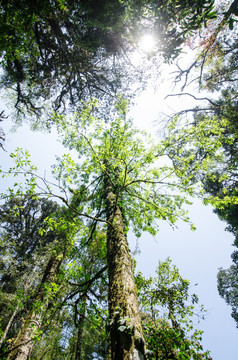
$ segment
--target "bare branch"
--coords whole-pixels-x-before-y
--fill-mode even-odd
[[[206,97],[199,98],[189,93],[179,93],[175,94],[170,94],[165,97],[165,99],[169,97],[180,96],[184,95],[189,96],[195,99],[196,100],[202,101],[205,100],[209,102],[214,106],[217,106],[217,104],[210,99]]]

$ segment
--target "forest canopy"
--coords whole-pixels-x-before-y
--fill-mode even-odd
[[[190,292],[189,281],[183,278],[169,259],[159,263],[155,277],[145,278],[142,273],[136,273],[134,260],[129,248],[128,238],[131,231],[139,238],[143,233],[157,235],[162,220],[173,226],[182,219],[194,229],[187,210],[192,197],[199,196],[206,203],[212,205],[220,218],[228,223],[228,230],[236,236],[234,245],[237,246],[237,73],[237,29],[238,1],[230,1],[215,5],[213,1],[103,0],[71,1],[65,0],[21,1],[0,1],[0,33],[1,89],[11,97],[12,118],[16,121],[26,118],[33,126],[57,130],[57,136],[68,152],[61,156],[56,153],[57,161],[52,167],[53,180],[38,174],[27,150],[18,149],[10,155],[13,163],[10,169],[1,168],[1,176],[9,181],[9,188],[1,194],[0,263],[0,357],[7,360],[74,359],[142,360],[147,359],[211,359],[209,351],[202,349],[202,332],[194,327],[194,317],[204,318],[204,308],[198,309],[198,296]],[[167,120],[162,138],[139,130],[128,115],[130,101],[145,88],[153,73],[159,74],[164,63],[177,65],[174,82],[181,87],[182,95],[200,98],[190,92],[189,84],[194,83],[201,92],[206,91],[195,108],[182,110]],[[221,269],[218,275],[218,291],[232,307],[232,315],[237,322],[237,250],[232,255],[234,263],[228,270]],[[154,36],[153,51],[144,54],[138,67],[132,61],[132,56],[138,48],[139,37],[146,33]],[[194,55],[186,70],[180,67],[176,61],[188,46]],[[0,148],[6,142],[4,133],[0,133]],[[1,120],[6,120],[5,113],[0,112]]]

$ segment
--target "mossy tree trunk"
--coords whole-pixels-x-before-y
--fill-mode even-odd
[[[132,261],[126,236],[122,212],[117,203],[117,197],[113,190],[113,186],[106,178],[105,185],[106,211],[108,224],[107,237],[107,255],[109,283],[109,292],[108,296],[110,321],[110,342],[111,360],[145,359],[144,341],[138,304],[137,295],[132,266]]]
[[[41,283],[34,299],[31,307],[25,320],[23,326],[18,335],[12,346],[12,348],[6,360],[28,360],[33,349],[35,341],[40,334],[39,332],[42,324],[43,318],[47,311],[49,303],[49,300],[53,292],[50,289],[50,285],[56,280],[62,260],[63,260],[64,254],[65,253],[61,252],[55,256],[52,256],[49,261],[45,270]]]

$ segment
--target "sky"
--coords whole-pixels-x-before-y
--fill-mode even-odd
[[[210,350],[213,360],[236,360],[238,352],[237,331],[235,321],[230,317],[231,309],[219,295],[217,289],[217,272],[220,267],[226,268],[231,265],[231,259],[233,236],[225,230],[226,224],[218,219],[211,206],[204,206],[199,199],[194,199],[194,203],[189,210],[190,217],[197,228],[196,232],[191,231],[189,225],[178,223],[177,229],[173,230],[167,223],[161,222],[159,232],[154,238],[146,232],[138,241],[140,252],[136,255],[137,267],[145,276],[153,276],[159,260],[164,260],[168,257],[172,258],[172,263],[178,267],[182,276],[189,280],[191,284],[191,291],[199,296],[199,303],[204,305],[207,312],[205,320],[194,326],[204,331],[202,344],[205,350]],[[10,130],[10,123],[8,119],[4,125],[6,140],[4,146],[6,151],[0,151],[0,162],[4,170],[10,166],[9,154],[18,147],[26,148],[31,155],[32,162],[39,168],[39,175],[49,177],[51,172],[50,168],[55,162],[55,155],[59,156],[67,152],[57,140],[56,132],[47,133],[33,132],[25,125],[21,127],[13,134]],[[188,105],[188,98],[171,99],[163,100],[168,90],[168,82],[164,81],[156,94],[151,87],[140,96],[130,113],[138,127],[149,130],[156,134],[156,122],[161,112],[178,110],[181,106]],[[136,249],[137,240],[130,233],[129,241],[132,252]],[[2,192],[4,186],[8,186],[10,180],[5,180],[0,187]]]

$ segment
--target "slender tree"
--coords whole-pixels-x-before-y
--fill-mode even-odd
[[[106,299],[108,285],[106,271],[105,235],[100,231],[93,230],[93,234],[88,228],[83,234],[77,234],[74,244],[70,252],[61,267],[61,276],[64,280],[63,296],[57,296],[55,299],[55,305],[48,310],[44,322],[45,324],[42,329],[43,334],[34,347],[31,359],[39,359],[42,355],[46,359],[59,356],[66,359],[70,358],[79,360],[84,359],[89,359],[96,354],[105,357],[108,352],[106,327],[107,313],[107,303]]]
[[[38,272],[44,268],[41,280],[39,282],[39,274],[32,277],[32,284],[30,283],[27,293],[29,298],[24,309],[26,316],[22,326],[15,340],[11,342],[8,359],[25,359],[29,358],[35,341],[39,335],[42,322],[49,305],[53,300],[58,288],[57,281],[60,266],[74,234],[73,229],[72,221],[64,221],[62,212],[60,220],[59,206],[57,204],[47,201],[32,199],[28,196],[23,199],[16,199],[10,200],[14,207],[1,209],[2,213],[5,215],[2,219],[5,230],[9,231],[12,227],[12,237],[14,233],[18,242],[18,246],[14,255],[18,263],[19,276],[23,274],[26,270],[26,266],[25,257],[32,258],[30,262],[30,271],[31,273],[38,264],[33,262],[35,257],[37,260],[37,252],[41,254]],[[16,282],[14,274],[9,273],[6,280],[7,274],[2,277],[3,284],[7,287]],[[39,233],[45,234],[41,241]],[[56,212],[54,216],[52,212],[53,208]],[[17,287],[13,285],[13,290]],[[42,265],[46,262],[46,266]],[[46,251],[50,252],[47,255]]]
[[[56,256],[52,256],[49,261],[45,270],[39,289],[34,297],[33,301],[33,305],[30,309],[22,327],[17,337],[13,343],[10,350],[10,354],[8,355],[7,359],[27,360],[31,353],[35,342],[40,333],[41,328],[44,314],[47,310],[49,303],[50,299],[53,295],[53,286],[56,280],[63,257],[65,251],[61,252]]]
[[[237,219],[238,205],[229,204],[222,209],[216,209],[215,211],[218,215],[220,219],[226,221],[228,225],[226,228],[226,230],[232,233],[235,237],[233,245],[236,247],[231,256],[233,263],[228,269],[220,269],[217,276],[218,284],[218,291],[221,297],[223,297],[227,304],[232,307],[232,312],[231,314],[236,323],[236,327],[238,327],[238,298],[237,294],[238,280],[237,272],[238,264],[238,221]],[[211,188],[208,189],[211,191]]]
[[[1,278],[0,282],[2,298],[1,305],[1,312],[5,314],[4,318],[8,323],[3,322],[2,327],[6,326],[1,340],[1,344],[7,336],[9,330],[13,338],[15,335],[11,330],[13,322],[15,323],[14,329],[17,331],[19,324],[19,320],[14,319],[19,312],[18,318],[23,315],[28,305],[28,301],[26,300],[38,285],[38,278],[42,270],[43,263],[43,259],[47,258],[47,252],[49,248],[54,240],[53,234],[45,223],[46,218],[58,209],[58,205],[51,201],[33,198],[29,195],[14,197],[0,207],[1,221],[1,255],[0,264]],[[45,237],[40,236],[39,231],[41,228],[45,233]],[[9,303],[9,310],[13,307],[11,311],[7,311],[6,303]]]

